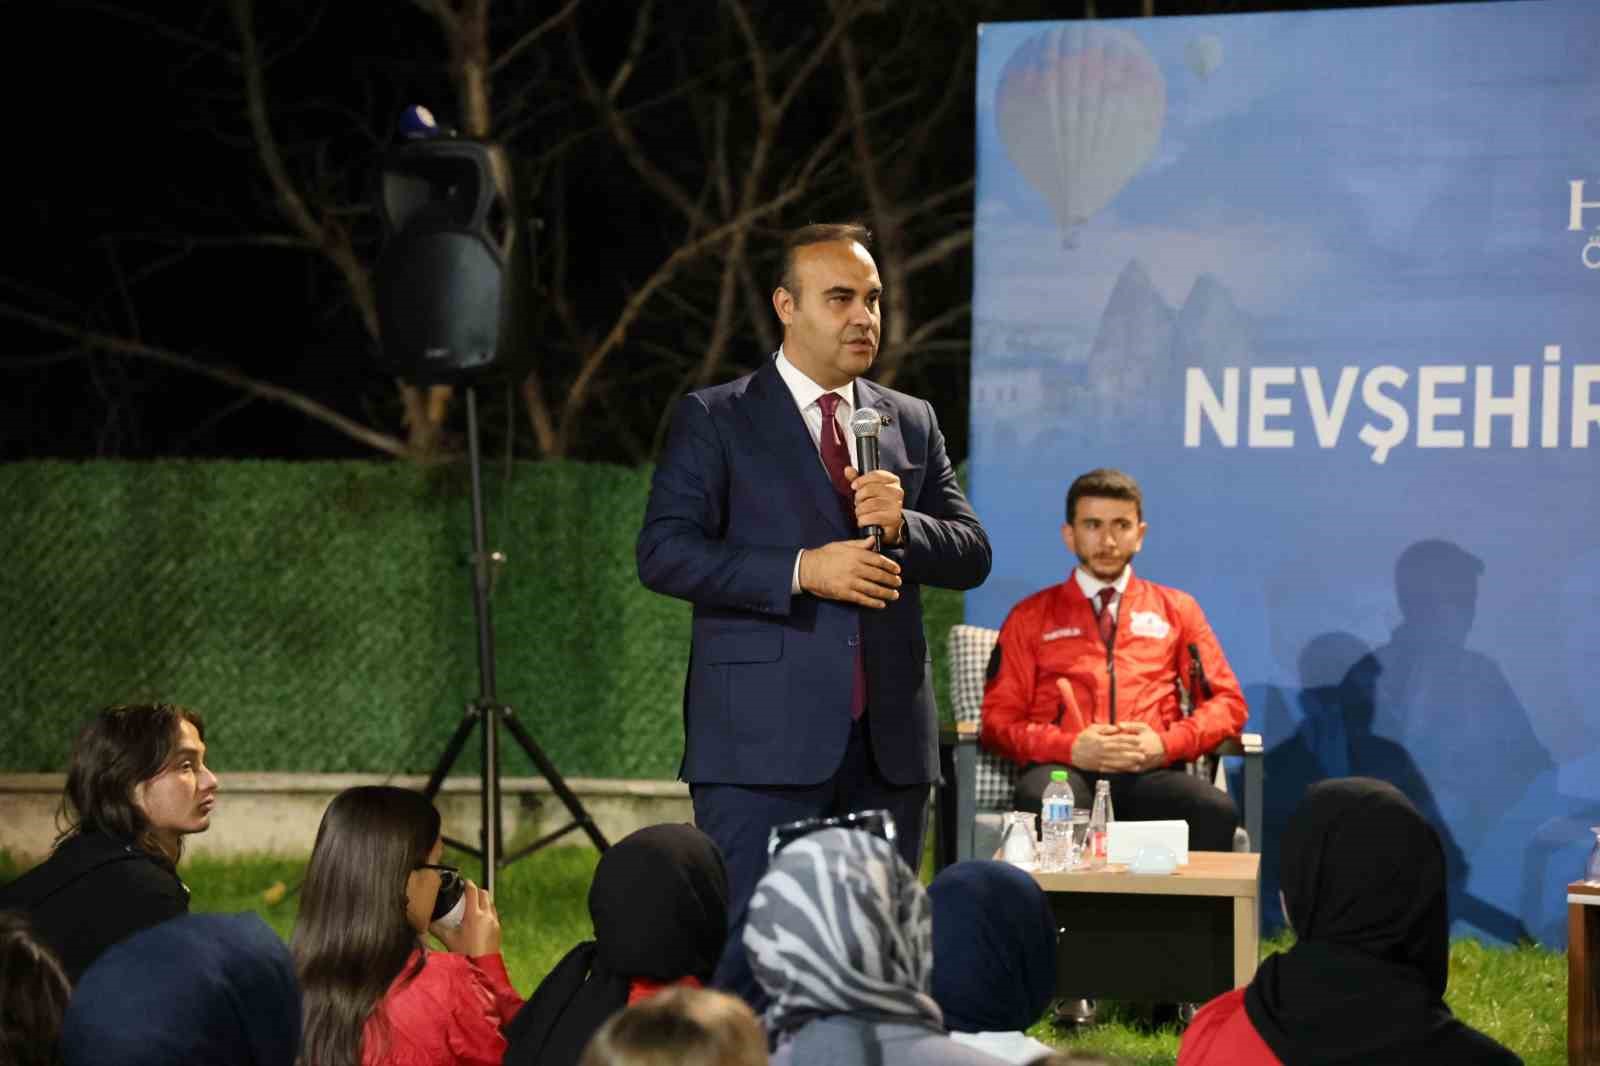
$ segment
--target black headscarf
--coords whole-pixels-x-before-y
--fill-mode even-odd
[[[1439,834],[1396,787],[1372,778],[1344,778],[1313,784],[1291,820],[1282,842],[1281,877],[1287,913],[1298,939],[1294,947],[1263,962],[1245,995],[1245,1009],[1254,1027],[1285,1066],[1518,1063],[1518,1057],[1455,1019],[1443,1001],[1448,973],[1448,921],[1445,890],[1445,861]]]
[[[932,905],[934,958],[932,989],[949,1030],[965,1032],[1007,1032],[1024,1030],[1036,1022],[1053,996],[1056,974],[1056,922],[1046,896],[1031,875],[1006,862],[977,860],[956,863],[936,875],[927,891]]]
[[[506,1030],[509,1046],[504,1059],[505,1066],[574,1066],[593,1033],[617,1010],[625,1005],[634,979],[665,982],[691,977],[707,983],[721,954],[727,931],[728,876],[720,853],[707,835],[685,823],[642,828],[608,848],[597,866],[588,899],[596,939],[579,944],[553,969]]]
[[[108,949],[84,974],[76,986],[63,1023],[62,1059],[66,1066],[163,1066],[173,1063],[226,1063],[232,1066],[292,1066],[299,1049],[301,1030],[301,997],[288,947],[256,914],[180,916],[137,934]]]

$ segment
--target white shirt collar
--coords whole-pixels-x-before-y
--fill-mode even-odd
[[[1115,600],[1119,601],[1126,588],[1133,573],[1133,568],[1131,562],[1119,576],[1115,582],[1103,582],[1080,566],[1075,568],[1072,574],[1087,598],[1093,602],[1103,588],[1112,587],[1116,590]]]
[[[775,357],[776,368],[793,396],[798,408],[803,411],[816,404],[822,394],[830,391],[841,397],[846,425],[854,409],[854,398],[853,381],[832,390],[823,388],[788,360],[781,345]]]

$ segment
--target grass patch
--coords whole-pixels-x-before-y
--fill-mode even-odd
[[[1453,944],[1447,1001],[1457,1015],[1519,1053],[1529,1066],[1565,1066],[1566,955],[1531,945],[1502,950],[1464,939]],[[503,952],[515,987],[526,996],[572,946],[592,934],[585,897],[598,855],[588,847],[554,847],[521,860],[499,873],[496,896],[502,920]],[[181,873],[192,891],[194,911],[256,911],[285,939],[292,929],[299,898],[294,890],[304,869],[302,861],[263,857],[226,860],[196,858],[185,862]],[[1104,1022],[1081,1034],[1041,1020],[1029,1033],[1052,1046],[1105,1053],[1137,1066],[1164,1066],[1175,1060],[1180,1036],[1173,1027],[1151,1028],[1137,1004],[1109,1004]],[[0,884],[22,872],[6,854],[0,851]],[[1286,935],[1263,943],[1263,955],[1286,949],[1292,941]],[[447,851],[445,862],[460,862],[470,875],[477,862]]]

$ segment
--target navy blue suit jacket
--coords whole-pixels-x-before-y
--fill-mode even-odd
[[[863,643],[871,739],[878,769],[895,786],[930,782],[937,777],[937,722],[920,598],[921,584],[962,589],[978,586],[990,572],[991,552],[986,534],[958,486],[931,404],[862,379],[855,381],[856,401],[890,417],[880,436],[880,467],[898,474],[905,492],[903,543],[884,550],[902,566],[901,597],[881,611],[790,592],[797,550],[855,537],[791,393],[771,360],[750,376],[688,395],[679,402],[654,479],[636,554],[640,579],[650,589],[693,604],[692,645],[684,701],[686,744],[680,776],[691,784],[814,785],[830,779],[841,762],[851,729],[850,707],[856,641]]]

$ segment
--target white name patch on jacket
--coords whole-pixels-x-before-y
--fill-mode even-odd
[[[1077,627],[1062,627],[1042,633],[1041,642],[1046,642],[1071,637],[1077,637],[1082,635],[1082,630]]]
[[[1160,638],[1166,637],[1170,630],[1170,625],[1159,613],[1135,610],[1131,612],[1130,623],[1130,631],[1132,635],[1137,636]]]

